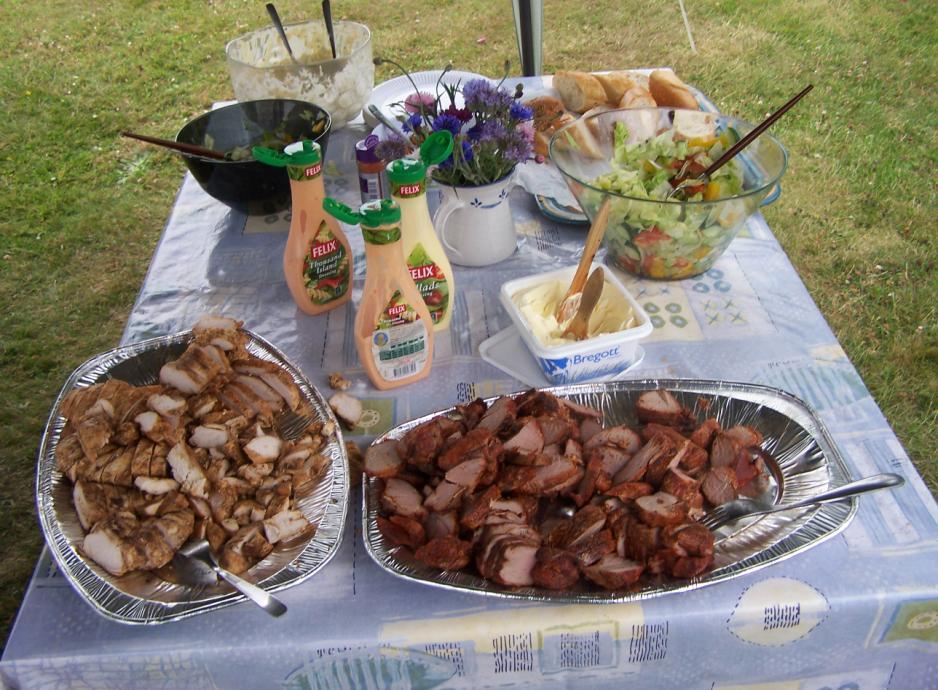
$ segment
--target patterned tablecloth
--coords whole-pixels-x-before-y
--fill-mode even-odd
[[[319,687],[476,688],[521,686],[813,689],[938,688],[938,507],[761,216],[756,216],[706,275],[678,282],[649,282],[622,276],[655,323],[643,363],[629,378],[697,378],[760,383],[789,391],[813,406],[828,427],[854,477],[892,470],[908,477],[904,488],[861,497],[857,515],[844,532],[812,549],[758,571],[691,592],[616,605],[542,605],[455,593],[393,578],[370,560],[361,539],[361,492],[353,490],[345,538],[337,556],[310,581],[280,594],[290,612],[275,621],[247,602],[180,622],[136,628],[105,620],[79,599],[45,554],[39,562],[0,664],[0,679],[14,687],[177,688],[315,688]],[[425,382],[387,393],[377,393],[360,370],[350,334],[365,275],[360,232],[349,230],[357,262],[352,303],[317,319],[297,311],[280,272],[289,214],[246,218],[213,201],[187,174],[124,332],[124,343],[188,328],[204,312],[218,312],[244,319],[246,326],[276,344],[324,391],[328,372],[341,369],[356,381],[350,392],[363,399],[367,411],[353,437],[362,442],[395,424],[455,403],[521,389],[524,385],[479,358],[478,344],[511,324],[496,297],[503,280],[575,263],[586,229],[548,222],[525,191],[516,188],[511,199],[520,235],[519,249],[509,260],[485,269],[456,269],[457,291],[451,332],[438,337],[432,374]],[[348,203],[359,201],[352,146],[365,130],[354,127],[333,134],[327,155],[326,192]]]

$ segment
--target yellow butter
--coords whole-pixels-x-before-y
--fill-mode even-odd
[[[562,334],[569,321],[558,322],[554,314],[570,283],[557,280],[551,280],[520,290],[512,296],[512,301],[517,307],[530,331],[540,345],[547,347],[566,345],[576,342],[572,337],[564,337]],[[632,328],[639,323],[628,299],[606,280],[599,300],[590,318],[587,339]]]

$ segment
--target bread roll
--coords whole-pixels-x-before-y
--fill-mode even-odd
[[[658,104],[649,91],[641,86],[636,86],[627,90],[617,105],[622,108],[656,107]]]
[[[542,130],[536,129],[534,139],[534,150],[536,154],[540,154],[546,158],[549,156],[549,142],[554,133],[559,129],[567,124],[573,122],[575,118],[564,110],[557,118],[553,120],[549,128]]]
[[[604,89],[606,96],[606,102],[610,105],[618,104],[622,99],[624,94],[631,89],[639,85],[633,76],[628,72],[618,71],[605,74],[596,74],[594,75]]]
[[[672,70],[657,70],[652,72],[649,78],[649,90],[652,96],[659,106],[695,109],[699,109],[698,103],[689,88],[676,76]]]
[[[553,129],[557,120],[565,113],[564,105],[559,99],[549,96],[542,96],[531,99],[525,102],[525,105],[532,110],[533,116],[533,124],[536,131],[541,132]]]
[[[560,71],[553,76],[553,85],[560,94],[564,104],[569,110],[581,113],[606,102],[606,92],[597,78],[590,74],[582,72]]]

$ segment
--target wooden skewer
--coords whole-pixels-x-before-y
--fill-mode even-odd
[[[773,113],[737,142],[703,172],[700,178],[707,178],[746,147],[769,127],[773,124],[802,98],[814,88],[810,84]]]

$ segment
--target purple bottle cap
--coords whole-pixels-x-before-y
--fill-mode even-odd
[[[371,133],[364,139],[356,143],[356,160],[365,163],[377,163],[382,161],[376,154],[376,149],[380,141],[379,137]]]

